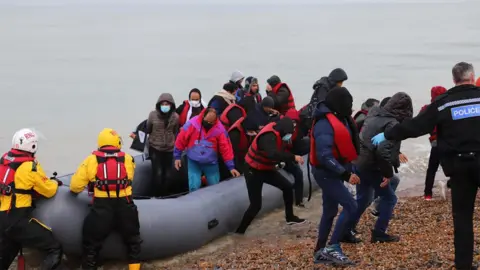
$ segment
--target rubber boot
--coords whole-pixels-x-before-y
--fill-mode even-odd
[[[55,250],[50,250],[43,261],[41,269],[44,270],[58,269],[61,263],[61,262],[63,255],[62,249],[53,249]]]
[[[129,264],[129,270],[140,270],[141,268],[141,264],[139,263],[135,263],[137,264]]]

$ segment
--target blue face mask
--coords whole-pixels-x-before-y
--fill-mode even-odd
[[[293,134],[287,134],[283,136],[282,139],[284,141],[289,141],[291,139],[292,135]]]
[[[166,113],[168,113],[170,110],[170,105],[161,105],[160,108],[161,112]]]

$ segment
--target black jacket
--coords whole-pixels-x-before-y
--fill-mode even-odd
[[[275,103],[275,109],[280,111],[282,108],[288,104],[288,100],[290,95],[290,91],[284,86],[283,86],[279,88],[276,94],[272,91],[268,91],[267,94],[268,96],[272,97]]]
[[[399,156],[401,145],[401,141],[387,140],[375,147],[371,141],[372,137],[394,126],[403,121],[412,117],[413,112],[411,99],[406,93],[396,93],[384,107],[375,107],[371,108],[364,122],[363,127],[360,133],[360,154],[356,162],[357,167],[361,170],[375,170],[379,169],[384,177],[391,178],[393,175],[393,170],[400,166]]]
[[[473,85],[460,85],[452,88],[444,94],[439,96],[422,112],[414,118],[386,130],[385,135],[386,139],[393,140],[401,140],[418,137],[427,134],[437,127],[437,146],[441,156],[443,170],[447,176],[451,173],[452,166],[448,160],[457,154],[474,152],[480,154],[480,89]]]

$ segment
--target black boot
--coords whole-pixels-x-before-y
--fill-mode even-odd
[[[63,249],[60,248],[56,249],[49,251],[44,260],[41,268],[42,270],[46,270],[59,269],[62,260],[63,254],[62,250]]]
[[[377,242],[382,243],[399,242],[401,237],[390,235],[384,232],[380,232],[378,231],[372,230],[371,238],[371,242],[373,243],[377,243]]]
[[[84,249],[83,252],[84,252],[82,260],[82,269],[85,270],[97,270],[97,252],[94,251],[96,250],[90,249]]]
[[[361,239],[357,238],[355,233],[351,230],[347,230],[349,231],[345,232],[343,236],[340,240],[340,242],[346,243],[350,243],[354,244],[361,243],[362,241]]]

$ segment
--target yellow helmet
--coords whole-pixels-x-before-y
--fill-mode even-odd
[[[112,146],[121,149],[122,145],[122,139],[120,135],[114,130],[110,128],[104,128],[99,134],[97,143],[99,148],[106,146]]]

